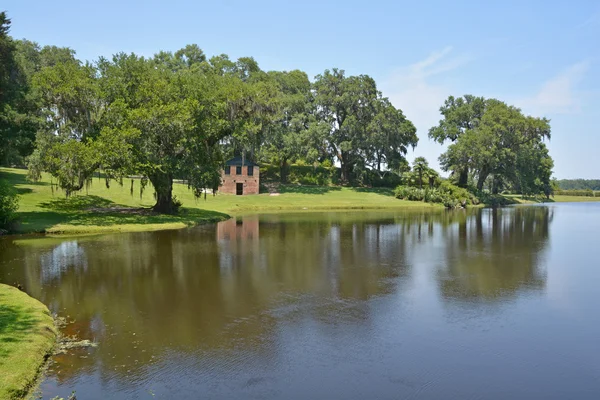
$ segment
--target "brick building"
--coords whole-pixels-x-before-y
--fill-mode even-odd
[[[225,162],[225,168],[221,173],[221,185],[218,190],[223,193],[241,195],[254,194],[258,194],[260,181],[258,164],[257,165],[246,159],[242,160],[242,157],[236,157]]]

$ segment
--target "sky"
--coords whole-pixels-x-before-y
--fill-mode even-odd
[[[122,51],[151,56],[160,50],[174,51],[192,43],[198,44],[208,56],[226,53],[232,58],[253,56],[263,70],[303,70],[312,78],[326,69],[341,68],[349,75],[366,74],[376,79],[379,90],[417,126],[419,144],[407,157],[425,156],[437,170],[437,159],[446,147],[428,140],[427,131],[440,120],[439,108],[449,95],[460,96],[466,94],[496,98],[521,108],[527,114],[551,119],[552,135],[548,148],[555,161],[556,178],[600,178],[600,128],[597,119],[600,115],[600,2],[579,0],[461,1],[312,1],[200,1],[196,0],[146,1],[3,0],[0,9],[6,11],[12,20],[11,36],[35,41],[41,44],[72,47],[81,60],[92,60]]]

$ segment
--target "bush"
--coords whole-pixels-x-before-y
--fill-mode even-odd
[[[368,171],[367,178],[365,183],[373,187],[383,187],[394,188],[402,184],[402,179],[399,175],[390,172],[386,173],[381,177],[374,171]]]
[[[400,199],[408,200],[413,201],[423,201],[425,198],[425,190],[412,187],[402,186],[398,186],[395,190],[395,196]]]
[[[417,201],[424,201],[430,203],[442,204],[448,208],[456,208],[465,207],[468,205],[474,205],[479,204],[479,199],[474,195],[465,189],[456,186],[447,181],[442,181],[438,188],[433,188],[421,189],[409,186],[398,186],[395,190],[395,197],[406,200]]]
[[[480,201],[487,206],[497,207],[495,206],[506,206],[514,203],[513,201],[501,195],[495,194],[496,195],[485,192],[479,194]]]
[[[339,172],[337,168],[333,167],[305,165],[297,165],[288,165],[286,168],[286,182],[293,184],[301,184],[325,186],[339,183]],[[260,173],[261,181],[270,182],[281,182],[280,169],[279,165],[266,164],[260,165]]]
[[[18,208],[18,196],[14,188],[5,181],[0,180],[0,233],[10,231],[16,219],[16,212]]]
[[[477,196],[467,190],[467,189],[459,187],[446,180],[441,182],[438,188],[441,192],[448,194],[450,198],[458,200],[461,204],[468,205],[476,205],[480,202]]]

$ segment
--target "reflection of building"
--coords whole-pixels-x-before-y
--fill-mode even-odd
[[[233,218],[226,221],[221,222],[217,224],[217,240],[240,241],[258,239],[259,231],[259,221],[257,216],[254,217],[245,217],[242,219],[237,219]]]
[[[225,167],[221,174],[221,179],[222,183],[218,190],[223,193],[240,195],[253,194],[259,194],[259,167],[250,161],[241,157],[235,157],[225,163]]]
[[[259,239],[259,221],[258,216],[252,216],[239,219],[233,218],[217,224],[217,241],[219,249],[220,268],[230,269],[245,265],[253,265],[252,259],[257,262],[260,253],[258,249]]]

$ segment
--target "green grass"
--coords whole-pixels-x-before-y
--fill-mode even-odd
[[[520,195],[505,195],[505,197],[513,200],[519,204],[553,203],[574,202],[596,202],[600,201],[600,196],[596,197],[573,196],[561,195],[552,196],[549,200],[544,197],[526,197],[524,198]]]
[[[78,194],[66,199],[63,193],[52,188],[50,177],[45,174],[41,182],[31,182],[26,179],[26,170],[0,168],[0,179],[6,179],[14,185],[20,194],[19,223],[16,231],[21,233],[36,232],[77,234],[122,231],[145,231],[163,229],[176,229],[201,223],[220,221],[231,215],[269,212],[365,209],[438,209],[443,207],[420,202],[403,201],[395,198],[392,189],[377,189],[313,186],[282,185],[278,197],[267,194],[248,196],[240,196],[221,194],[196,200],[184,184],[174,184],[174,194],[184,203],[180,214],[175,216],[151,213],[149,209],[154,203],[153,190],[149,185],[140,198],[138,179],[134,181],[134,189],[131,195],[131,180],[125,180],[122,187],[113,181],[110,188],[106,188],[104,180],[94,179],[90,187]]]
[[[52,351],[56,338],[56,331],[53,320],[46,306],[14,287],[0,284],[0,399],[16,399],[24,397],[34,384],[41,368],[46,358]]]

